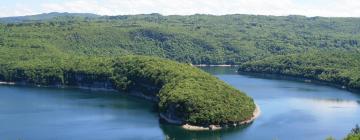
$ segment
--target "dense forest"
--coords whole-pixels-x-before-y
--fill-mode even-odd
[[[360,29],[360,18],[336,18],[293,16],[266,16],[244,15],[226,15],[222,16],[204,15],[178,16],[174,15],[168,16],[163,16],[159,14],[111,16],[101,16],[90,14],[53,13],[20,17],[0,18],[0,50],[1,66],[5,67],[10,64],[19,65],[27,65],[27,67],[36,67],[37,59],[43,63],[65,63],[58,58],[70,59],[75,55],[83,58],[94,57],[88,59],[108,59],[119,56],[128,55],[141,55],[156,56],[193,64],[227,64],[238,65],[243,64],[240,71],[262,72],[304,77],[335,83],[351,88],[359,88],[359,79]],[[71,67],[82,67],[76,65]]]
[[[210,15],[175,16],[163,16],[158,14],[113,16],[100,16],[84,14],[51,13],[37,16],[10,18],[0,18],[0,52],[6,52],[29,53],[17,50],[31,51],[33,56],[39,50],[46,51],[89,56],[116,56],[128,54],[149,55],[169,58],[174,60],[196,64],[238,64],[249,61],[260,60],[267,57],[292,54],[301,54],[316,51],[349,52],[360,53],[359,43],[360,39],[360,19],[354,18],[329,18],[315,17],[309,18],[301,16],[287,16],[281,17],[269,16],[235,15],[216,16]]]
[[[212,124],[229,125],[237,124],[242,121],[250,119],[253,115],[255,109],[255,105],[252,99],[241,92],[215,77],[191,65],[178,63],[171,61],[149,57],[130,56],[117,59],[114,66],[114,82],[118,89],[131,89],[132,84],[137,86],[134,88],[139,88],[139,84],[147,83],[147,88],[149,84],[153,87],[159,87],[159,92],[157,96],[159,99],[159,107],[163,115],[174,120],[180,120],[187,123],[205,126]]]
[[[291,76],[301,78],[312,79],[330,83],[331,84],[335,84],[343,88],[356,89],[360,89],[360,53],[333,51],[323,52],[314,51],[309,53],[299,54],[293,54],[281,56],[276,56],[270,57],[260,60],[245,63],[241,65],[239,70],[242,72],[253,72],[271,74],[277,74]]]
[[[221,125],[221,126],[240,123],[251,118],[255,109],[255,105],[253,99],[222,81],[211,75],[193,66],[172,61],[158,58],[143,56],[128,56],[112,58],[112,59],[100,57],[74,57],[55,58],[49,59],[31,59],[31,61],[21,61],[13,62],[2,59],[0,70],[0,81],[15,82],[21,84],[30,84],[52,86],[95,86],[106,88],[114,88],[121,91],[128,90],[141,89],[143,97],[149,98],[157,102],[160,113],[165,117],[181,124],[188,123],[188,124],[204,126],[215,125]]]
[[[165,16],[158,14],[109,16],[101,16],[90,14],[51,13],[38,15],[21,17],[0,18],[0,81],[13,81],[43,85],[75,85],[80,82],[91,85],[95,79],[100,83],[110,87],[115,86],[119,89],[126,90],[131,89],[131,85],[140,79],[147,79],[151,83],[155,83],[155,90],[159,90],[159,106],[161,110],[172,105],[163,101],[168,101],[180,103],[184,100],[197,102],[206,97],[208,90],[216,93],[215,97],[227,95],[217,95],[222,89],[227,93],[238,92],[224,83],[186,65],[172,62],[168,67],[161,59],[158,64],[149,58],[142,58],[142,62],[130,57],[118,57],[132,55],[140,55],[153,56],[175,60],[179,62],[197,64],[223,64],[240,65],[240,71],[279,74],[309,78],[333,83],[350,88],[359,89],[360,85],[360,43],[360,18],[337,18],[289,16],[223,15],[225,16],[204,15],[178,16],[177,15]],[[214,108],[215,112],[206,112],[213,103],[204,101],[202,105],[186,104],[180,110],[188,115],[179,117],[194,124],[223,123],[241,120],[249,116],[249,112],[254,106],[250,105],[245,109],[245,115],[240,115],[228,114]],[[189,76],[181,71],[175,65],[182,66],[191,72]],[[211,107],[233,110],[223,102],[218,106]],[[188,93],[183,96],[175,86],[187,89]],[[245,95],[234,99],[234,106],[236,100],[245,100]],[[165,77],[180,77],[187,80],[169,79]],[[195,91],[200,93],[193,98],[189,98]],[[212,87],[208,89],[197,89],[198,86]],[[207,116],[210,120],[199,116],[199,114]],[[128,73],[130,77],[125,76],[120,73]],[[165,70],[157,72],[161,66]],[[164,92],[174,92],[171,96]],[[188,108],[195,107],[194,111]],[[214,118],[221,118],[224,120],[218,120]],[[135,65],[142,66],[138,69]],[[176,71],[172,74],[170,70]]]

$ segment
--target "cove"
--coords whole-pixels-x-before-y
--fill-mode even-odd
[[[235,68],[204,67],[203,69],[240,90],[245,92],[254,99],[256,103],[260,105],[262,113],[260,117],[251,124],[240,128],[234,128],[217,131],[199,132],[193,132],[184,130],[179,126],[163,123],[159,123],[159,119],[155,104],[146,100],[127,96],[118,92],[109,92],[72,89],[41,88],[21,86],[0,86],[0,139],[14,139],[37,140],[60,139],[106,139],[110,140],[117,139],[164,139],[168,138],[183,139],[251,139],[259,140],[266,139],[277,139],[281,140],[294,139],[308,139],[312,140],[324,139],[329,136],[339,139],[345,136],[356,123],[360,123],[360,99],[359,95],[332,87],[294,81],[261,78],[257,77],[237,74]]]

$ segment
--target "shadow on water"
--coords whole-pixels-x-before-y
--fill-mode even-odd
[[[309,80],[305,78],[300,78],[288,76],[277,75],[269,74],[247,73],[240,72],[238,75],[241,75],[250,78],[262,79],[274,81],[280,84],[276,87],[280,89],[282,88],[287,89],[291,91],[295,91],[301,93],[301,95],[312,94],[313,97],[319,96],[319,92],[320,93],[325,94],[327,94],[328,98],[335,98],[335,100],[345,100],[343,99],[338,99],[340,95],[341,96],[348,96],[348,99],[360,98],[360,92],[359,90],[351,89],[345,89],[338,85],[326,82],[314,80]],[[318,94],[314,94],[314,93],[318,93]]]
[[[253,73],[251,72],[238,72],[238,70],[239,66],[224,67],[218,66],[205,66],[203,67],[197,67],[204,71],[214,75],[241,75],[246,76],[250,78],[267,79],[271,80],[284,81],[288,81],[302,83],[314,84],[321,85],[325,85],[335,87],[339,89],[343,89],[342,86],[337,85],[330,83],[316,80],[312,80],[307,78],[302,78],[298,77],[288,76],[276,74]],[[358,93],[360,93],[360,91],[356,90],[351,90],[351,92]]]
[[[63,88],[45,87],[41,87],[18,85],[4,85],[1,87],[9,88],[20,91],[18,95],[13,95],[16,96],[23,97],[28,95],[28,99],[33,98],[40,98],[48,100],[54,103],[64,104],[64,102],[68,102],[69,105],[74,106],[90,108],[96,108],[117,109],[138,110],[149,111],[152,113],[156,113],[157,108],[156,103],[139,97],[132,96],[125,92],[113,91],[95,90],[75,88]],[[26,91],[27,95],[21,93],[22,91]]]
[[[295,83],[299,83],[313,85],[317,85],[326,86],[342,90],[352,92],[350,93],[358,94],[360,97],[360,90],[354,89],[343,88],[343,86],[336,84],[324,81],[317,80],[306,78],[290,76],[277,74],[270,74],[260,73],[242,72],[238,72],[237,74],[249,77],[250,78],[266,79],[270,80],[285,81],[289,81]],[[229,74],[235,74],[233,73],[226,73]]]
[[[238,72],[238,66],[226,67],[212,67],[206,66],[208,67],[198,67],[201,69],[211,74],[219,76],[227,75],[231,76],[232,75],[239,75],[243,76],[250,81],[251,80],[253,79],[272,80],[267,83],[271,83],[271,81],[275,81],[273,83],[277,83],[280,85],[272,85],[274,88],[274,86],[278,86],[280,88],[288,89],[292,90],[294,89],[300,91],[304,91],[304,93],[314,93],[320,91],[319,87],[320,88],[324,88],[320,90],[324,90],[325,87],[328,90],[334,90],[334,89],[342,91],[348,91],[356,97],[360,97],[360,92],[359,90],[349,89],[345,89],[338,85],[326,82],[315,80],[310,80],[306,78],[303,78],[288,76],[272,74],[253,73],[247,72]],[[294,86],[290,85],[287,83],[292,83],[298,86]],[[296,84],[305,85],[307,86],[299,86]]]
[[[228,135],[234,133],[242,133],[242,131],[245,131],[251,124],[241,126],[237,127],[227,128],[221,130],[213,131],[191,131],[183,129],[181,126],[174,125],[161,121],[159,122],[161,123],[160,127],[164,134],[165,134],[165,138],[168,140],[188,140],[192,139],[201,140],[222,140],[224,135]]]
[[[248,125],[234,128],[228,128],[223,130],[215,131],[189,131],[184,129],[179,126],[167,123],[160,120],[158,115],[157,108],[157,104],[147,100],[140,98],[127,95],[127,93],[123,93],[114,91],[95,91],[82,89],[70,88],[53,88],[26,86],[3,86],[5,89],[8,88],[12,90],[19,90],[18,97],[22,97],[25,95],[20,91],[25,91],[29,95],[28,99],[32,99],[35,98],[40,101],[46,100],[46,104],[51,101],[54,104],[61,104],[62,107],[69,105],[72,107],[79,107],[83,110],[92,110],[97,108],[103,110],[112,110],[110,115],[114,117],[111,122],[116,124],[121,123],[125,119],[129,119],[128,122],[136,121],[140,118],[138,115],[142,115],[146,114],[152,116],[151,118],[158,119],[159,121],[160,130],[163,134],[165,138],[169,139],[184,140],[192,139],[207,140],[214,140],[223,139],[223,136],[228,134],[235,133],[240,133],[248,127]],[[131,118],[123,118],[123,113],[131,114],[132,115],[137,115]],[[142,121],[146,120],[146,116],[141,117]],[[136,112],[129,112],[130,109]],[[125,112],[121,112],[121,110],[125,110]]]

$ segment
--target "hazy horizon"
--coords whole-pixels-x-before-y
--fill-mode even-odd
[[[281,16],[296,15],[301,15],[309,17],[321,16],[322,17],[360,17],[360,1],[352,0],[274,0],[270,1],[266,0],[225,0],[221,1],[213,0],[187,0],[183,1],[169,0],[154,0],[150,1],[146,0],[84,0],[55,0],[51,1],[41,0],[14,0],[10,1],[4,1],[0,7],[2,10],[0,17],[7,17],[33,15],[45,13],[57,12],[80,13],[91,13],[99,15],[107,15],[111,16],[116,15],[132,15],[158,13],[164,15],[189,15],[200,14],[221,15],[236,14],[259,15]]]

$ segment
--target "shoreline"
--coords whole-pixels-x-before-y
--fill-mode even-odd
[[[174,120],[167,118],[164,114],[160,113],[159,112],[160,119],[163,119],[170,124],[181,125],[182,128],[191,131],[209,131],[220,130],[225,128],[229,126],[224,126],[217,125],[201,126],[197,126],[188,124],[184,124],[180,121],[178,120]],[[0,85],[25,85],[39,87],[46,87],[65,88],[74,88],[86,90],[103,91],[118,91],[114,89],[102,88],[98,88],[82,86],[55,86],[57,85],[51,86],[45,86],[20,83],[12,82],[8,82],[0,81]],[[255,103],[256,107],[251,118],[248,119],[241,122],[235,123],[233,125],[229,125],[235,127],[239,125],[243,125],[248,124],[252,122],[258,117],[260,116],[261,112],[261,111],[258,105],[256,104]],[[132,91],[130,96],[138,97],[149,101],[157,101],[155,100],[150,98],[138,92],[137,92]]]
[[[243,121],[239,123],[241,125],[248,124],[252,122],[261,115],[261,111],[259,105],[255,104],[256,106],[255,111],[254,109],[253,115],[250,119]]]
[[[214,125],[204,126],[199,126],[187,124],[182,124],[181,127],[186,130],[193,131],[211,131],[220,130],[226,128],[227,126]],[[256,104],[255,103],[256,107],[254,111],[252,117],[246,120],[242,121],[238,123],[233,124],[233,127],[235,127],[239,125],[245,125],[251,123],[257,118],[261,115],[261,111],[259,106]],[[161,114],[160,113],[160,118],[163,119],[169,123],[175,123],[179,124],[179,121],[170,119]]]
[[[8,85],[25,86],[41,87],[50,88],[70,88],[86,90],[97,91],[113,91],[111,92],[117,91],[117,90],[113,88],[97,87],[81,86],[74,86],[58,85],[48,85],[48,86],[32,84],[25,83],[9,82],[0,81],[0,85]]]
[[[287,80],[300,82],[316,84],[320,85],[327,86],[355,93],[360,93],[360,89],[353,88],[347,87],[347,86],[331,82],[317,79],[311,78],[302,77],[290,75],[282,74],[267,73],[259,72],[252,72],[242,71],[238,71],[238,74],[253,76],[257,78],[275,79],[280,80]]]
[[[0,81],[0,85],[15,85],[17,83],[13,82],[8,82]]]

